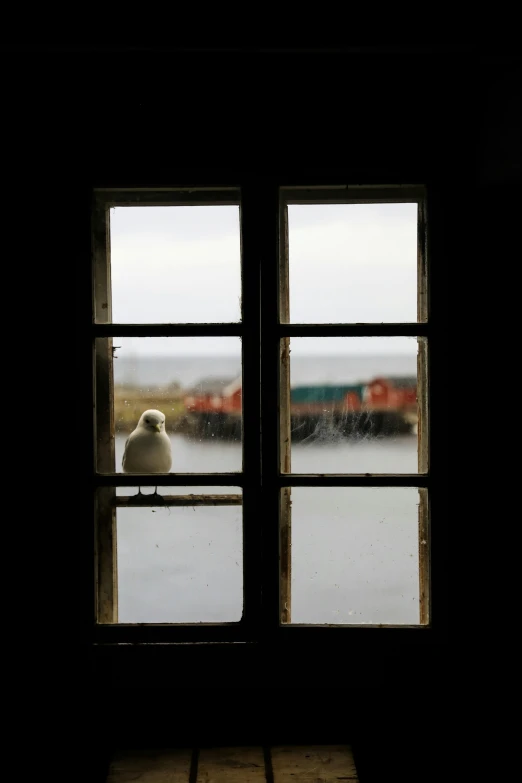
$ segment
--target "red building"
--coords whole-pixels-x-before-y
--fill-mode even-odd
[[[414,375],[409,377],[383,377],[375,378],[367,384],[364,394],[364,407],[369,410],[406,410],[416,408],[417,402],[417,379]]]
[[[242,401],[241,386],[241,377],[236,379],[212,377],[201,381],[189,390],[184,397],[184,402],[186,410],[193,413],[217,413],[240,414]]]
[[[240,376],[223,388],[223,399],[222,408],[223,412],[237,415],[241,415],[242,409],[242,378]]]

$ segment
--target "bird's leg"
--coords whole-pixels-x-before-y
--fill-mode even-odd
[[[157,489],[157,485],[155,488],[154,495],[155,499],[160,500],[163,502],[164,502],[164,500],[163,496],[159,495]]]
[[[155,487],[154,496],[155,500],[160,501],[161,501],[162,504],[166,506],[166,502],[163,496],[158,494],[157,490],[157,486]],[[170,510],[167,505],[167,509],[170,515]]]

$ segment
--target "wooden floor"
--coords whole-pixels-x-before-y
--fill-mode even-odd
[[[141,783],[332,783],[342,781],[357,783],[358,779],[350,746],[285,746],[268,748],[256,747],[209,748],[177,750],[148,751],[137,753],[120,753],[113,758],[106,783],[130,783],[135,780]]]

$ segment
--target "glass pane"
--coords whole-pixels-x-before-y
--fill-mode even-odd
[[[295,323],[417,322],[417,203],[382,204],[312,204],[288,206],[289,244],[290,321]]]
[[[110,209],[110,249],[112,304],[112,321],[116,323],[169,323],[234,322],[240,320],[241,284],[239,206],[217,205],[215,206],[118,207]]]
[[[295,488],[291,490],[292,509],[291,602],[291,623],[332,624],[419,624],[419,561],[418,516],[419,491],[415,488]]]
[[[121,472],[126,440],[136,427],[143,413],[148,410],[157,410],[165,416],[165,430],[171,441],[172,462],[170,471],[175,473],[240,471],[242,466],[241,433],[242,411],[241,378],[241,339],[232,337],[209,337],[177,338],[113,338],[115,458],[115,471]],[[100,345],[106,338],[98,338]]]
[[[386,338],[342,338],[291,338],[290,351],[291,471],[297,473],[415,473],[418,469],[417,338],[396,337]]]
[[[242,531],[242,508],[238,505],[208,506],[163,506],[159,500],[154,507],[117,507],[118,623],[161,623],[234,622],[241,620],[243,600]],[[241,489],[236,487],[159,487],[158,491],[161,497],[176,495],[241,495]],[[122,495],[135,497],[139,489],[134,488],[118,488],[117,494],[121,503]],[[152,491],[142,488],[142,493]]]

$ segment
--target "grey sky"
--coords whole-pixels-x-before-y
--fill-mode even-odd
[[[416,321],[416,204],[359,204],[355,205],[289,205],[290,289],[291,321],[306,323]],[[121,323],[200,322],[238,321],[240,314],[240,265],[239,208],[232,206],[210,207],[122,207],[111,210],[111,253],[113,321]],[[124,339],[117,342],[135,354],[231,355],[237,352],[237,338]],[[293,342],[293,354],[386,353],[410,353],[416,350],[415,340],[405,338],[346,340],[318,338]]]

